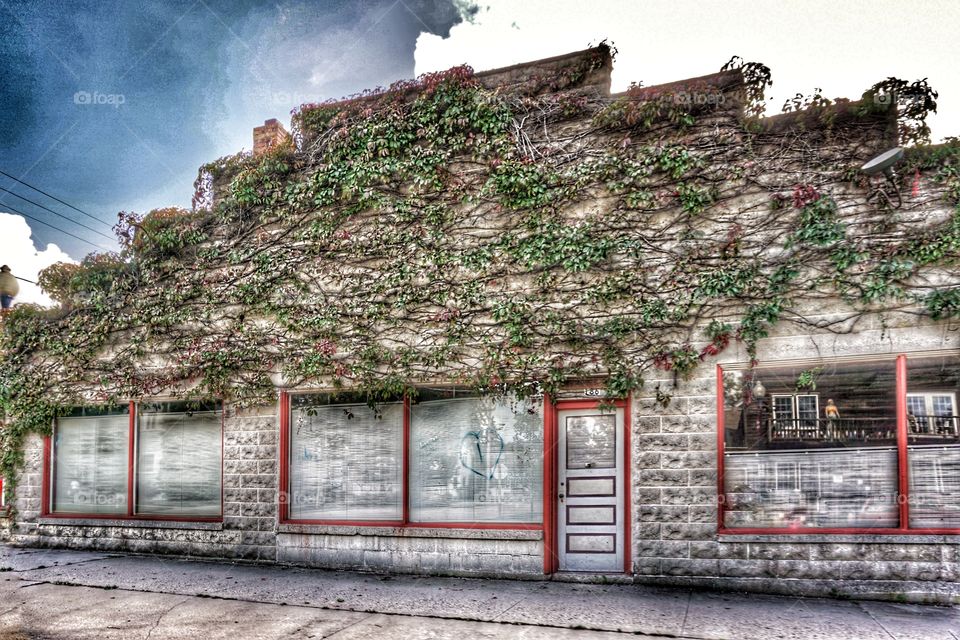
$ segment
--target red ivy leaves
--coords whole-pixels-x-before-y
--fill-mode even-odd
[[[821,195],[812,185],[804,184],[799,184],[794,187],[793,194],[793,206],[798,209],[802,208],[820,199]]]

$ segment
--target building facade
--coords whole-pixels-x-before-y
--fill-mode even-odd
[[[604,375],[573,377],[546,394],[485,396],[451,379],[415,384],[415,392],[380,397],[374,405],[350,392],[275,376],[276,400],[252,406],[154,396],[107,408],[92,403],[57,418],[49,436],[30,434],[12,493],[6,535],[13,544],[196,556],[370,571],[528,578],[598,578],[800,594],[832,594],[954,603],[960,594],[960,411],[960,344],[954,320],[915,313],[916,300],[893,309],[853,313],[843,297],[815,292],[792,307],[790,317],[750,343],[727,334],[692,339],[685,349],[700,366],[684,368],[679,355],[659,356],[641,386],[620,399],[611,394]],[[763,197],[802,182],[802,172],[785,167],[783,157],[816,153],[825,166],[836,160],[837,149],[864,160],[896,143],[886,114],[845,127],[849,105],[830,108],[829,126],[808,111],[760,121]],[[898,216],[906,220],[944,220],[952,216],[943,185],[921,171]],[[742,86],[725,73],[634,93],[645,101],[667,93],[733,103]],[[492,87],[532,86],[544,93],[542,73],[586,53],[478,75]],[[853,219],[869,219],[866,192],[834,166],[825,187]],[[582,91],[609,91],[609,59],[569,82]],[[723,188],[733,191],[724,211],[751,211],[752,187],[727,176]],[[718,113],[704,132],[745,125],[727,113]],[[272,143],[282,138],[269,121],[257,134]]]

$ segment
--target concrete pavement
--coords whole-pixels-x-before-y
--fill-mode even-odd
[[[349,638],[546,638],[617,637],[622,633],[678,638],[749,640],[757,639],[960,640],[960,609],[919,605],[723,593],[623,584],[596,584],[376,575],[270,566],[74,551],[22,549],[0,546],[0,629],[27,638],[158,638],[217,637],[248,638],[322,637]]]

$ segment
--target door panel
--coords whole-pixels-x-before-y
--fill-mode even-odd
[[[624,472],[623,468],[624,416],[622,407],[612,412],[595,409],[557,410],[558,439],[558,532],[559,571],[622,572],[624,564]]]

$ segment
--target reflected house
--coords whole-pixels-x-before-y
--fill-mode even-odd
[[[735,396],[727,395],[726,423],[734,427],[725,429],[726,479],[730,499],[726,514],[728,526],[751,527],[897,528],[899,521],[899,442],[905,442],[911,491],[911,522],[919,527],[950,528],[959,525],[956,494],[960,455],[956,402],[960,372],[953,357],[909,357],[907,363],[906,420],[898,420],[895,360],[822,365],[804,370],[799,367],[757,368],[744,373]],[[904,423],[901,438],[897,423]]]
[[[960,599],[960,345],[954,325],[909,313],[869,314],[852,323],[842,300],[795,301],[811,322],[773,327],[752,352],[735,339],[720,353],[705,350],[689,381],[664,368],[647,368],[644,386],[626,398],[606,398],[604,371],[588,379],[568,379],[554,395],[479,395],[451,379],[434,379],[372,404],[353,390],[278,379],[275,402],[243,407],[224,401],[140,397],[118,407],[77,407],[56,420],[50,437],[33,436],[26,442],[25,465],[9,493],[1,534],[15,544],[196,556],[380,572],[586,580],[624,579],[661,585],[702,586],[809,595],[838,594],[948,601]],[[480,84],[522,104],[532,96],[546,99],[545,112],[585,141],[595,134],[596,122],[576,109],[587,99],[609,106],[624,98],[659,99],[708,87],[716,90],[707,125],[684,129],[678,120],[615,141],[621,147],[682,141],[701,150],[724,146],[739,155],[749,136],[763,170],[756,186],[725,175],[716,179],[742,209],[776,217],[784,212],[769,207],[773,192],[796,182],[799,169],[782,158],[802,152],[831,176],[826,186],[855,215],[876,213],[864,204],[866,190],[837,168],[837,157],[865,159],[895,143],[894,113],[850,116],[859,103],[840,104],[824,118],[817,109],[744,123],[742,72],[732,70],[619,96],[610,94],[610,50],[598,48],[475,75]],[[889,221],[947,219],[954,210],[926,173],[922,197],[909,198]],[[256,154],[288,138],[282,125],[271,119],[255,132]],[[566,83],[561,89],[543,79],[559,73]],[[230,185],[211,179],[214,196]],[[584,298],[596,293],[580,282]],[[692,215],[676,207],[668,215]]]

